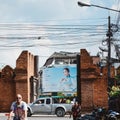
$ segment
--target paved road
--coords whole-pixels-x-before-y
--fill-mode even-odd
[[[69,116],[62,117],[58,117],[50,115],[38,115],[40,116],[36,116],[28,117],[28,120],[74,120],[71,118],[69,118]],[[3,115],[1,115],[0,118],[0,120],[7,120],[7,117]]]
[[[46,116],[42,117],[44,116],[40,117],[42,116],[37,117],[35,116],[30,117],[32,118],[28,118],[28,120],[74,120],[71,118],[69,118],[69,116],[62,117],[50,116]]]

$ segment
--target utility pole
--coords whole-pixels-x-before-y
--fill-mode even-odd
[[[108,47],[108,61],[107,59],[108,67],[108,71],[107,75],[108,81],[108,89],[110,85],[111,71],[111,38],[113,35],[112,34],[111,27],[111,23],[110,16],[108,16],[108,31],[106,35],[108,38],[107,37]]]
[[[81,74],[80,70],[81,68],[80,55],[77,55],[77,98],[79,103],[81,104]]]

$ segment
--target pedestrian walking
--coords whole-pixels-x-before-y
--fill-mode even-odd
[[[27,120],[27,104],[23,101],[22,100],[22,95],[18,94],[17,93],[16,100],[16,101],[12,103],[10,110],[11,110],[10,113],[9,118],[8,116],[8,120],[12,120],[11,117],[14,112],[14,115],[13,120]]]
[[[77,102],[76,101],[72,107],[72,112],[73,120],[77,120],[77,118],[81,116],[81,105]]]

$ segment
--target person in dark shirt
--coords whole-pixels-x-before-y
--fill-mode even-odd
[[[81,116],[81,105],[77,102],[76,101],[72,107],[72,111],[71,109],[72,112],[73,120],[77,120],[77,118]]]

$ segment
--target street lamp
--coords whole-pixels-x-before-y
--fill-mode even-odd
[[[110,16],[108,18],[108,31],[106,35],[108,37],[107,41],[108,39],[108,59],[107,57],[108,62],[107,60],[108,66],[108,71],[107,75],[108,79],[108,88],[110,84],[111,72],[111,37],[113,36],[112,33],[111,27]],[[120,12],[119,10],[111,9],[112,8],[103,7],[98,5],[88,4],[78,1],[78,5],[81,7],[87,6],[85,7],[91,7],[91,6],[100,8],[109,10],[117,12]]]
[[[91,6],[100,8],[109,10],[117,12],[120,12],[119,10],[112,9],[110,8],[104,7],[97,5],[92,4],[88,4],[78,1],[78,5],[81,7],[87,6],[85,7],[91,7]]]

